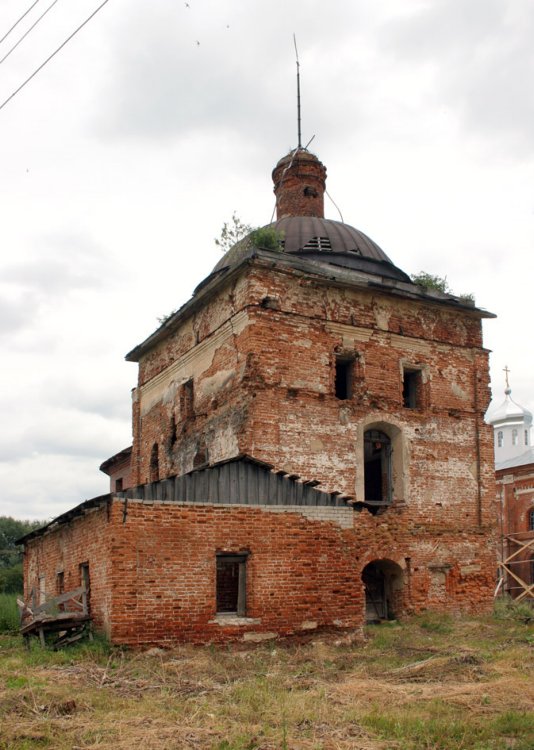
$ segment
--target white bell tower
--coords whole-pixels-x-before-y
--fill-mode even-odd
[[[509,368],[504,368],[506,382],[505,395],[505,400],[499,407],[489,412],[486,420],[494,427],[494,438],[495,460],[497,468],[499,464],[510,459],[519,457],[531,448],[530,435],[532,423],[532,413],[514,402],[511,397],[511,389],[509,383]]]

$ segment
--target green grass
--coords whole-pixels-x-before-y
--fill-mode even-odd
[[[0,750],[96,748],[163,750],[186,747],[198,750],[353,750],[361,747],[370,750],[534,750],[534,671],[533,626],[522,619],[483,618],[446,618],[428,613],[408,621],[368,627],[364,639],[350,643],[333,633],[252,646],[195,647],[183,645],[149,654],[112,647],[103,640],[82,643],[59,652],[41,649],[36,638],[28,653],[17,636],[0,636]]]
[[[19,626],[19,614],[16,599],[22,595],[12,594],[0,593],[0,633],[14,633],[18,632]]]

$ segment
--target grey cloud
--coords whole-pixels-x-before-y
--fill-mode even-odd
[[[37,248],[34,257],[26,260],[22,263],[15,263],[5,266],[0,272],[0,281],[32,290],[43,298],[61,293],[67,294],[73,290],[99,288],[105,283],[107,274],[103,254],[99,247],[83,236],[57,235],[47,237],[42,240],[42,247]]]
[[[534,117],[534,56],[532,42],[534,27],[534,4],[525,0],[441,0],[427,5],[415,13],[387,24],[383,34],[385,52],[411,64],[431,63],[435,66],[436,87],[433,93],[434,98],[456,109],[464,125],[478,135],[508,138],[511,155],[518,155],[534,144],[532,124]]]
[[[128,421],[110,420],[90,423],[88,416],[73,411],[67,416],[58,412],[53,413],[45,410],[43,414],[43,421],[32,424],[25,420],[23,425],[17,429],[17,420],[15,416],[11,424],[12,428],[0,436],[0,450],[1,462],[5,465],[17,460],[49,456],[66,459],[72,457],[87,459],[91,458],[96,471],[100,462],[124,446],[129,441],[123,437],[130,434]]]
[[[332,49],[338,49],[350,35],[354,36],[359,11],[357,4],[339,3],[328,6],[316,1],[307,3],[306,14],[295,4],[262,0],[257,3],[234,2],[227,30],[225,11],[215,2],[202,9],[203,20],[198,26],[181,24],[182,15],[176,5],[169,4],[130,14],[130,22],[113,40],[113,77],[106,80],[103,94],[105,117],[95,122],[95,133],[102,138],[131,137],[156,141],[201,133],[217,132],[247,143],[248,132],[250,144],[282,142],[294,145],[296,125],[295,68],[292,31],[297,28],[303,77],[304,112],[314,111],[312,131],[325,131],[335,120],[338,133],[344,127],[354,130],[357,119],[347,116],[347,109],[358,108],[358,102],[353,95],[358,77],[356,70],[335,71],[337,85],[343,76],[347,95],[342,106],[344,118],[337,110],[338,103],[331,94],[333,79],[325,74],[332,62]],[[324,76],[305,79],[313,65],[320,66],[324,59]],[[283,5],[287,25],[279,29],[279,11],[273,5]],[[250,35],[251,15],[254,19],[258,34]],[[263,66],[258,67],[258,59],[263,59]]]
[[[14,299],[0,296],[0,336],[4,337],[13,335],[30,324],[34,318],[35,312],[37,306],[36,301],[32,296],[25,296]]]
[[[69,382],[59,378],[52,382],[48,381],[42,384],[40,390],[40,399],[46,399],[51,406],[59,406],[63,408],[76,410],[80,412],[80,419],[84,418],[83,414],[92,414],[108,419],[129,421],[131,417],[131,402],[128,391],[128,386],[121,382],[110,382],[108,378],[100,372],[95,374],[94,380],[84,385],[79,382]]]

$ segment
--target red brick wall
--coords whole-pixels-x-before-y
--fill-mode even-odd
[[[77,579],[80,562],[90,559],[95,622],[107,628],[117,643],[161,643],[177,640],[226,640],[247,633],[290,633],[306,627],[331,625],[360,626],[365,614],[361,571],[371,560],[392,560],[403,572],[403,585],[396,595],[399,613],[432,607],[442,611],[479,611],[492,606],[496,549],[492,430],[482,422],[489,399],[487,354],[481,347],[481,326],[476,314],[362,290],[335,288],[304,274],[255,261],[246,273],[220,291],[141,360],[133,410],[132,482],[149,482],[153,446],[158,445],[159,478],[187,472],[205,460],[213,463],[244,452],[307,480],[320,480],[322,488],[363,500],[363,436],[369,425],[389,433],[393,443],[393,505],[380,515],[341,509],[342,526],[325,518],[256,507],[127,503],[114,499],[109,513],[95,512],[28,544],[27,573],[30,587],[42,569],[50,582],[63,565],[66,589]],[[249,622],[228,628],[215,621],[215,568],[217,552],[249,552],[247,592]],[[351,399],[339,400],[334,394],[335,354],[358,355],[358,379]],[[408,409],[402,403],[402,370],[404,365],[422,367],[422,408]],[[183,386],[193,376],[193,406],[185,412]]]
[[[65,593],[81,586],[80,565],[89,562],[90,584],[90,610],[96,628],[110,634],[110,617],[112,593],[110,578],[111,563],[109,553],[111,539],[109,534],[108,511],[107,506],[90,512],[39,537],[29,541],[25,546],[24,565],[25,599],[30,600],[32,589],[37,592],[40,575],[45,577],[45,587],[47,598],[57,596],[56,584],[58,572],[63,572]]]
[[[519,551],[519,546],[506,540],[506,535],[511,535],[524,542],[534,539],[534,530],[530,529],[530,514],[534,509],[534,463],[509,469],[504,469],[496,472],[497,484],[497,507],[500,525],[500,529],[503,539],[499,550],[500,556],[505,558]],[[516,555],[509,568],[526,583],[534,583],[534,546]],[[517,596],[524,591],[520,584],[508,575],[507,585],[512,595]]]
[[[119,462],[109,471],[110,481],[110,492],[114,492],[117,488],[116,484],[118,480],[122,480],[122,489],[127,489],[133,485],[132,479],[131,460],[130,456],[123,461]]]
[[[109,510],[103,508],[29,543],[26,557],[27,585],[32,586],[40,573],[52,584],[59,569],[64,571],[66,589],[79,585],[79,564],[90,561],[92,610],[96,626],[108,632],[114,642],[131,644],[168,643],[184,640],[202,642],[291,633],[328,626],[357,628],[363,624],[365,611],[361,571],[371,560],[393,560],[402,570],[402,585],[397,595],[397,616],[430,608],[448,612],[478,612],[490,607],[494,581],[494,557],[484,532],[456,532],[410,525],[403,511],[373,517],[346,509],[307,508],[298,512],[275,507],[191,505],[168,503],[144,503],[114,499]],[[217,552],[247,553],[247,620],[216,619],[216,556]]]

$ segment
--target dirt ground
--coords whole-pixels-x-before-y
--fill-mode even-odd
[[[126,651],[98,641],[57,652],[42,650],[36,642],[28,654],[17,636],[0,636],[0,749],[52,748],[60,750],[125,749],[162,750],[364,750],[534,750],[534,627],[523,618],[502,611],[499,617],[454,620],[433,615],[368,628],[364,637],[349,634],[323,633],[301,639],[272,641],[259,646],[195,647],[183,645],[170,650]]]

